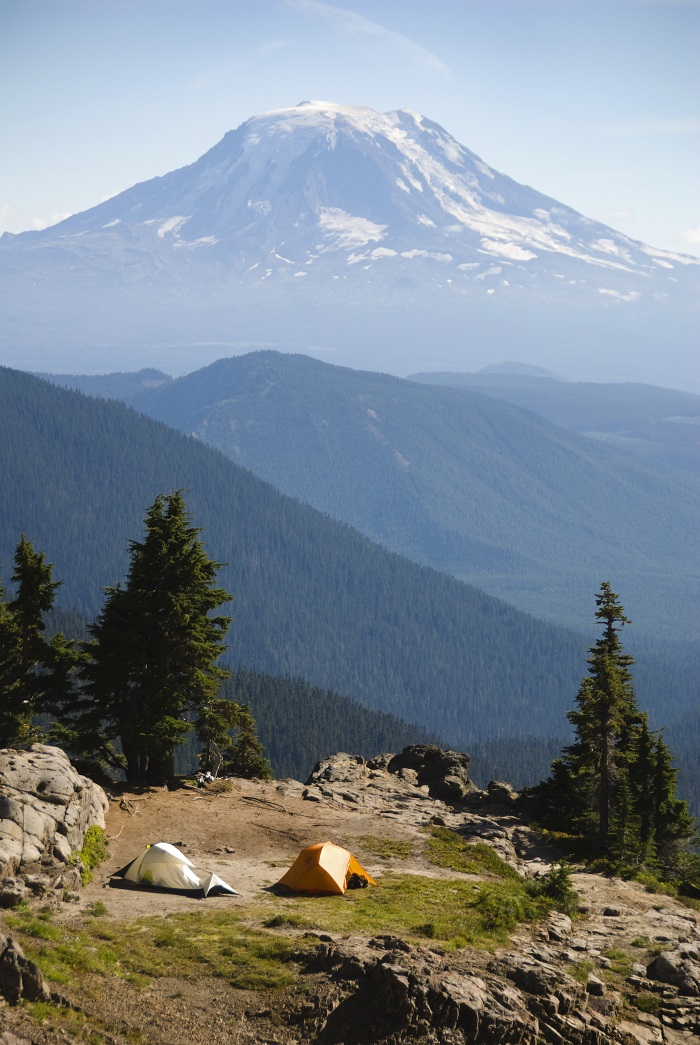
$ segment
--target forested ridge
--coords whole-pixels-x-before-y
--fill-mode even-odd
[[[588,638],[542,623],[447,576],[384,551],[349,528],[281,494],[217,452],[115,402],[93,400],[12,370],[0,369],[0,472],[4,494],[0,509],[0,558],[4,578],[19,534],[24,532],[55,566],[59,604],[92,618],[102,605],[105,587],[125,576],[129,540],[140,536],[144,511],[159,491],[187,489],[187,502],[212,557],[227,562],[220,581],[234,596],[228,658],[234,667],[298,679],[417,724],[449,745],[465,750],[481,739],[527,735],[559,736],[584,661]],[[637,654],[637,693],[660,725],[692,708],[694,680],[691,661],[677,654],[672,688],[658,659]]]
[[[128,398],[146,413],[217,448],[281,490],[349,524],[387,548],[465,580],[538,617],[579,629],[590,627],[582,592],[595,591],[602,577],[614,576],[634,620],[636,636],[695,639],[699,566],[695,533],[700,501],[697,476],[658,466],[558,425],[510,403],[466,389],[424,385],[383,374],[355,370],[288,353],[261,351],[219,361],[175,380],[143,373],[141,396],[135,397],[138,375],[113,375],[102,378],[105,394]],[[684,396],[657,390],[636,407],[638,415],[663,407],[689,410]],[[612,399],[603,385],[595,394],[628,415],[632,407],[613,385]],[[86,388],[99,389],[99,379],[86,377]],[[676,424],[675,429],[694,430],[694,426]],[[591,419],[600,421],[601,405]]]
[[[674,389],[629,382],[619,383],[568,382],[543,375],[523,374],[508,370],[507,366],[501,371],[482,371],[474,373],[444,372],[428,372],[412,375],[408,378],[424,384],[450,386],[500,399],[531,411],[562,427],[597,438],[649,460],[695,472],[700,471],[700,395]],[[144,380],[140,383],[144,394]]]

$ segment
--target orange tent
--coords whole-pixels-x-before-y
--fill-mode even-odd
[[[377,884],[349,851],[328,841],[311,845],[303,850],[278,884],[289,888],[296,892],[311,894],[344,894],[348,887]]]

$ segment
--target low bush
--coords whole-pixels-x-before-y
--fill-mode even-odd
[[[81,864],[81,881],[84,886],[92,881],[94,869],[107,858],[108,839],[104,829],[94,824],[87,830],[81,850],[74,854],[73,862]]]

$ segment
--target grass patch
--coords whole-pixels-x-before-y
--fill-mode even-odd
[[[293,896],[275,898],[276,913],[263,924],[269,927],[291,923],[298,928],[332,933],[374,936],[378,933],[387,932],[419,944],[429,938],[448,948],[475,946],[488,949],[507,942],[508,934],[519,921],[539,919],[551,909],[550,902],[530,895],[525,881],[518,876],[478,883],[461,879],[444,879],[388,872],[382,876],[380,887],[346,893],[344,897],[319,897]]]
[[[409,859],[414,851],[411,842],[390,839],[373,835],[363,835],[354,840],[357,846],[365,853],[379,859],[388,860],[392,859],[399,860]]]
[[[651,939],[647,936],[637,936],[630,942],[630,946],[637,948],[643,949],[647,949],[651,947],[652,943]]]
[[[6,918],[29,958],[39,965],[47,979],[56,984],[68,984],[78,979],[120,977],[138,986],[144,985],[155,977],[169,975],[191,978],[203,974],[224,975],[236,988],[272,988],[292,982],[295,974],[288,962],[299,945],[297,941],[245,925],[238,913],[172,915],[166,918],[148,918],[121,925],[102,918],[91,919],[80,931],[69,931],[26,910]]]
[[[638,1010],[655,1016],[658,1015],[660,1007],[660,1000],[657,995],[649,993],[641,993],[634,998],[634,1005]]]
[[[482,842],[470,842],[456,832],[443,827],[434,827],[429,830],[429,836],[426,847],[427,858],[433,865],[458,872],[483,876],[490,875],[505,879],[520,880],[520,876],[516,870],[500,858],[492,847]]]
[[[595,968],[594,963],[588,960],[583,960],[572,965],[569,971],[572,977],[578,982],[585,985],[588,981],[590,975]]]
[[[626,977],[631,976],[634,959],[623,950],[615,947],[609,947],[602,952],[603,956],[611,962],[609,970],[619,976]]]
[[[166,918],[144,918],[125,926],[107,922],[96,922],[93,929],[103,943],[99,950],[103,971],[108,960],[113,962],[113,971],[137,984],[161,976],[177,976],[190,979],[202,975],[213,975],[227,978],[232,986],[244,989],[273,988],[291,983],[296,977],[290,961],[298,947],[297,941],[245,925],[239,914],[220,914],[183,913],[170,915]]]
[[[12,913],[6,916],[5,921],[8,927],[19,930],[29,938],[38,940],[55,941],[62,939],[64,934],[60,928],[51,924],[52,914],[50,908],[35,912],[28,907],[23,905],[15,908]]]
[[[108,910],[105,904],[101,901],[96,901],[86,909],[88,914],[96,918],[104,917],[108,914]]]

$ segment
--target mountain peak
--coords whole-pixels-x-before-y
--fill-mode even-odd
[[[436,123],[410,108],[381,114],[368,107],[309,100],[251,117],[192,164],[136,186],[49,229],[0,240],[0,266],[8,265],[8,305],[15,318],[2,333],[16,344],[41,341],[35,323],[67,326],[66,337],[75,340],[88,318],[87,342],[113,338],[104,315],[125,314],[136,324],[122,334],[126,342],[215,342],[229,350],[238,342],[326,346],[354,353],[335,360],[365,367],[370,360],[357,356],[358,345],[367,345],[371,363],[399,373],[428,366],[474,368],[503,357],[503,348],[517,338],[520,357],[534,351],[533,364],[561,368],[548,349],[566,345],[575,366],[582,349],[600,357],[603,373],[569,371],[568,376],[616,378],[609,361],[626,341],[636,368],[618,375],[664,384],[659,373],[638,368],[645,341],[663,339],[666,365],[678,325],[684,367],[691,356],[692,337],[685,316],[696,300],[699,259],[651,249],[494,170]],[[466,329],[475,356],[464,358]],[[163,367],[167,361],[152,355],[146,362]],[[208,361],[200,357],[187,359],[188,367]],[[441,345],[433,360],[427,343]],[[54,369],[34,359],[32,369]]]

